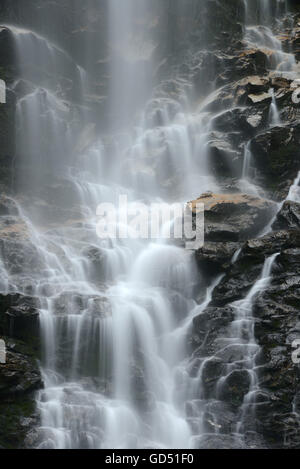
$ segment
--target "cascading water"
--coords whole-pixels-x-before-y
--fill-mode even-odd
[[[232,336],[228,341],[230,348],[230,344],[238,345],[241,349],[241,355],[238,361],[229,365],[227,371],[228,375],[236,370],[241,370],[242,357],[245,352],[244,358],[247,372],[249,373],[249,390],[244,399],[240,413],[240,420],[237,426],[237,433],[243,433],[243,427],[247,418],[248,413],[255,413],[256,397],[260,389],[258,384],[257,367],[255,359],[259,352],[259,348],[255,340],[254,321],[252,313],[254,297],[267,289],[271,281],[272,268],[279,252],[270,257],[265,261],[261,275],[248,294],[246,298],[232,305],[237,312],[236,317],[231,326]],[[222,393],[222,383],[228,377],[223,377],[218,385],[218,391]]]
[[[149,241],[130,239],[99,240],[96,233],[96,206],[103,202],[118,203],[119,195],[126,195],[130,201],[187,201],[206,191],[220,189],[208,166],[207,144],[215,116],[205,112],[196,113],[189,100],[190,83],[184,82],[175,99],[152,95],[155,79],[152,73],[160,56],[147,0],[109,0],[109,126],[115,141],[107,148],[95,135],[90,143],[88,121],[85,111],[85,96],[92,80],[87,80],[86,72],[61,49],[39,34],[7,25],[15,41],[22,85],[28,80],[32,89],[17,102],[17,157],[22,159],[19,182],[33,193],[48,188],[48,200],[57,195],[61,179],[71,188],[71,202],[63,199],[61,217],[54,216],[54,224],[43,215],[43,207],[25,207],[20,203],[19,212],[27,227],[30,238],[37,249],[41,265],[36,278],[31,279],[32,295],[38,300],[43,350],[42,371],[45,387],[38,393],[37,404],[41,418],[37,448],[193,448],[203,433],[203,416],[212,403],[195,398],[201,384],[203,366],[211,357],[205,359],[195,379],[189,376],[185,340],[195,316],[201,314],[211,301],[213,291],[221,278],[216,278],[208,288],[203,302],[199,307],[194,298],[196,267],[193,253],[160,239]],[[227,347],[240,347],[242,358],[231,365],[217,387],[222,393],[222,382],[242,364],[250,378],[249,391],[240,410],[241,418],[236,433],[242,434],[244,420],[258,390],[254,358],[258,347],[255,341],[252,312],[254,297],[268,287],[275,255],[266,260],[261,276],[243,301],[232,305],[238,311],[219,354]],[[246,41],[269,49],[276,58],[270,61],[270,68],[291,71],[293,64],[289,55],[282,52],[281,45],[269,28],[272,14],[268,1],[263,0],[261,12],[263,27],[247,25]],[[74,83],[64,94],[54,76],[64,77],[65,66],[73,71]],[[270,126],[280,124],[275,96],[271,95]],[[248,178],[251,161],[250,144],[246,146],[242,179]],[[12,282],[4,267],[0,265],[5,292],[11,288]],[[65,224],[64,215],[69,208],[68,203],[75,205],[73,218]],[[14,285],[13,291],[26,293],[26,275],[23,284]],[[36,69],[46,70],[45,76],[40,77]],[[218,429],[218,416],[212,424]]]
[[[42,173],[52,181],[59,173],[71,184],[79,205],[79,212],[90,216],[86,223],[72,224],[68,227],[59,225],[42,232],[23,214],[45,267],[33,294],[39,299],[42,341],[44,348],[43,374],[45,389],[39,393],[37,402],[41,417],[39,448],[86,448],[189,447],[190,429],[184,415],[183,403],[176,400],[176,367],[184,356],[184,351],[172,337],[181,321],[194,306],[191,287],[195,279],[193,254],[164,242],[146,243],[136,240],[101,241],[96,234],[96,207],[99,202],[117,202],[119,194],[128,194],[131,200],[145,194],[148,198],[160,192],[154,176],[144,183],[143,170],[137,179],[124,177],[126,167],[122,172],[123,156],[128,152],[128,161],[145,158],[147,152],[159,149],[163,141],[173,163],[173,171],[183,154],[186,158],[180,166],[187,175],[193,174],[189,161],[192,150],[188,127],[198,125],[182,113],[175,120],[167,118],[160,128],[148,129],[140,126],[137,138],[121,139],[114,156],[118,161],[108,171],[116,183],[102,182],[103,156],[101,142],[96,144],[86,156],[93,161],[97,160],[98,178],[89,164],[72,169],[68,168],[68,154],[72,153],[76,126],[72,126],[69,106],[49,89],[39,87],[18,102],[18,123],[28,122],[28,128],[22,128],[18,138],[20,152],[24,147],[31,160],[26,162],[31,169],[30,184],[40,183]],[[151,38],[140,37],[147,42],[135,44],[131,32],[141,29],[141,36],[146,34],[144,26],[134,24],[134,1],[128,0],[120,10],[118,2],[110,2],[112,59],[111,72],[111,116],[119,115],[120,121],[112,125],[123,126],[131,104],[131,114],[140,99],[145,99],[147,89],[145,64],[151,70],[150,57],[154,49]],[[48,73],[55,74],[56,58],[61,52],[42,37],[32,32],[9,28],[14,37],[19,57],[37,55],[42,49],[45,62],[52,56]],[[134,80],[137,70],[140,74],[141,91],[137,93]],[[102,264],[101,273],[96,272],[92,261],[98,257]],[[54,142],[47,153],[46,137]],[[147,4],[139,2],[142,18]],[[21,76],[27,79],[27,74],[21,66]],[[67,129],[61,126],[61,122],[69,122]],[[50,161],[51,166],[44,167],[46,161]]]
[[[255,11],[258,17],[253,20],[258,22],[258,26],[255,24],[249,24],[246,17],[245,40],[249,43],[249,47],[260,47],[265,50],[269,59],[269,63],[270,69],[274,69],[278,71],[287,72],[291,72],[296,64],[294,55],[283,51],[282,44],[273,32],[271,28],[273,23],[280,17],[280,10],[286,11],[287,7],[287,2],[279,0],[262,0],[257,7],[254,3],[249,5],[250,2],[246,2],[247,5],[246,10],[247,17],[252,18],[256,16]]]

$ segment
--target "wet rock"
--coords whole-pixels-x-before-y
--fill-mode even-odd
[[[243,442],[241,437],[240,439],[229,435],[214,435],[208,434],[210,435],[204,435],[201,437],[196,437],[193,442],[193,447],[196,449],[245,449],[248,447]]]
[[[202,378],[201,383],[203,387],[206,399],[213,395],[213,393],[218,382],[224,371],[224,363],[221,358],[214,357],[205,361],[202,367]]]
[[[242,248],[237,260],[214,290],[212,302],[193,322],[193,333],[191,343],[195,350],[193,357],[214,356],[217,364],[221,363],[229,365],[239,360],[241,369],[229,374],[222,384],[217,385],[222,397],[228,405],[238,409],[249,389],[249,372],[243,368],[242,363],[246,364],[250,357],[248,348],[235,344],[226,347],[226,331],[235,316],[230,304],[234,301],[243,298],[259,277],[265,259],[274,253],[278,253],[272,272],[272,280],[268,288],[257,296],[253,304],[254,330],[258,348],[253,348],[253,357],[257,366],[257,373],[260,390],[256,393],[255,404],[255,423],[250,413],[246,420],[245,430],[248,435],[244,442],[251,447],[299,447],[299,437],[300,433],[295,412],[297,405],[296,396],[300,395],[300,381],[299,366],[292,362],[293,341],[300,338],[300,318],[299,314],[300,296],[300,233],[299,229],[272,232],[263,237],[247,241]],[[239,420],[238,412],[233,412],[235,425]],[[258,440],[253,439],[254,429]],[[211,388],[215,393],[215,382]],[[231,429],[226,430],[230,435]]]
[[[216,175],[222,178],[229,176],[233,177],[237,176],[241,173],[242,167],[242,162],[243,158],[240,152],[233,148],[232,144],[227,140],[225,140],[223,135],[217,132],[212,135],[212,139],[208,141],[208,154],[210,167],[212,172]]]
[[[274,230],[289,229],[300,229],[300,204],[295,202],[290,201],[286,201],[277,215],[276,220],[272,226]]]
[[[250,108],[236,108],[223,112],[213,119],[213,124],[215,129],[222,132],[233,132],[231,131],[239,132],[246,138],[252,136],[260,129],[265,125],[268,113],[265,109],[257,109],[249,107]]]
[[[243,33],[242,24],[245,11],[243,2],[240,0],[224,0],[221,5],[217,0],[212,0],[203,4],[199,3],[194,10],[191,8],[195,15],[196,15],[195,28],[193,32],[194,39],[201,43],[206,43],[212,48],[217,45],[217,46],[224,47],[232,42],[233,38],[237,39],[241,38]],[[214,18],[214,22],[207,21],[208,16],[210,18]]]
[[[196,251],[196,258],[197,262],[200,267],[206,274],[210,274],[214,275],[218,272],[224,271],[231,267],[231,262],[235,252],[239,249],[240,245],[239,243],[227,242],[222,243],[220,242],[206,242],[202,248]]]
[[[28,297],[18,294],[0,295],[0,330],[2,334],[13,338],[22,340],[34,347],[38,348],[39,338],[39,317],[38,302],[36,298]]]
[[[203,419],[204,421],[204,432],[210,433],[227,434],[231,432],[234,428],[236,417],[230,405],[220,401],[215,400],[208,403]]]
[[[245,194],[221,194],[205,193],[197,200],[190,203],[191,208],[196,211],[196,203],[204,204],[205,210],[205,241],[222,242],[236,242],[244,240],[258,233],[272,217],[276,206],[273,202],[255,197]]]
[[[217,348],[214,342],[221,328],[224,331],[234,318],[234,310],[230,306],[221,308],[209,306],[204,312],[193,320],[193,335],[191,339],[191,344],[193,349],[197,349],[196,356],[205,356],[209,357],[215,355]]]
[[[240,49],[244,47],[240,43],[235,55],[228,55],[224,63],[223,71],[221,71],[217,79],[217,82],[220,86],[229,82],[248,77],[253,76],[264,76],[267,72],[268,57],[264,52],[258,49],[250,49],[244,50],[241,54]]]
[[[273,76],[271,80],[271,85],[275,90],[282,89],[289,89],[291,85],[291,80],[281,76]]]
[[[0,103],[0,153],[1,175],[0,181],[1,189],[4,188],[6,194],[11,192],[12,175],[15,151],[15,121],[16,99],[15,93],[9,89],[10,83],[9,78],[1,72],[1,67],[0,70],[0,78],[5,80],[6,84],[6,104]],[[1,58],[1,51],[0,56]]]
[[[251,148],[254,161],[262,176],[264,182],[272,193],[276,194],[277,188],[280,183],[284,183],[281,193],[287,195],[290,185],[290,180],[296,177],[300,167],[300,124],[292,124],[288,126],[275,127],[253,138],[251,144]]]
[[[7,195],[1,194],[0,197],[0,216],[18,215],[19,211],[17,205],[13,199],[6,196]]]
[[[253,239],[246,242],[243,249],[240,259],[241,262],[245,258],[256,260],[255,259],[262,261],[267,255],[267,257],[279,251],[299,247],[300,241],[300,232],[297,230],[281,230],[276,232],[272,232],[260,238]]]
[[[227,376],[222,384],[220,391],[221,397],[223,400],[228,401],[235,406],[239,406],[243,403],[244,397],[249,391],[251,382],[251,378],[249,372],[246,370],[234,370]]]
[[[72,291],[68,291],[70,292],[65,292],[58,296],[57,297],[54,302],[54,306],[55,314],[62,316],[66,316],[66,321],[70,307],[74,315],[81,315],[85,313],[89,312],[90,316],[96,318],[105,318],[111,316],[111,305],[109,301],[105,296],[97,295],[85,295],[78,292]]]
[[[90,246],[92,247],[85,248],[82,253],[84,257],[88,259],[90,266],[89,273],[91,281],[98,282],[102,282],[108,279],[106,274],[108,274],[106,267],[107,263],[105,251],[102,249],[95,246]]]
[[[272,100],[272,95],[271,97],[270,93],[264,92],[257,94],[249,94],[248,96],[248,100],[249,100],[251,104],[261,104],[270,105]]]
[[[15,50],[12,36],[9,30],[5,27],[0,27],[0,50],[1,62],[2,66],[6,66],[6,67],[14,65],[15,61]]]
[[[8,343],[6,357],[7,364],[1,365],[0,372],[0,393],[2,397],[8,397],[8,396],[25,394],[37,389],[41,386],[41,377],[36,364],[34,360],[24,355],[13,350],[13,346]]]
[[[148,104],[145,112],[145,116],[147,123],[150,127],[163,126],[176,116],[177,113],[181,111],[181,107],[178,101],[170,98],[165,97],[157,99],[159,98],[154,99]]]
[[[6,364],[0,366],[0,445],[7,449],[12,448],[24,448],[26,436],[33,426],[37,425],[38,418],[36,412],[34,398],[34,392],[42,387],[42,382],[40,372],[34,355],[30,348],[21,342],[5,338],[7,350],[6,359]]]
[[[270,82],[268,78],[263,77],[256,75],[258,76],[253,76],[247,77],[239,82],[239,87],[244,87],[248,94],[254,94],[268,92],[270,86]]]
[[[36,246],[32,242],[29,231],[23,219],[16,216],[4,215],[0,217],[0,251],[2,261],[8,273],[13,276],[21,274],[23,277],[27,276],[31,278],[41,270],[43,266],[43,261]]]

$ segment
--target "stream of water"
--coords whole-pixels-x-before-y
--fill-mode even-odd
[[[22,80],[31,82],[32,90],[17,103],[17,144],[24,166],[33,168],[30,173],[21,171],[17,178],[20,184],[42,190],[49,180],[59,175],[72,189],[72,203],[76,204],[79,213],[72,222],[48,225],[34,205],[29,208],[19,204],[19,212],[26,224],[32,241],[37,248],[43,267],[34,281],[32,295],[39,300],[43,351],[42,372],[45,385],[36,398],[41,418],[38,447],[62,449],[87,448],[192,448],[203,430],[201,423],[203,412],[198,410],[196,429],[191,427],[186,411],[186,401],[193,402],[193,380],[188,376],[186,339],[193,317],[201,313],[210,301],[213,289],[221,279],[217,279],[208,287],[203,304],[197,305],[194,296],[194,288],[199,281],[193,253],[163,240],[114,239],[100,240],[96,233],[96,207],[101,202],[117,203],[119,195],[127,195],[130,201],[159,202],[186,202],[209,190],[216,191],[220,188],[208,168],[206,144],[212,124],[206,113],[194,113],[189,98],[188,87],[184,87],[172,115],[164,99],[148,101],[155,83],[149,71],[155,66],[156,39],[143,23],[136,24],[136,16],[147,17],[147,1],[139,0],[136,14],[137,0],[111,0],[109,12],[109,32],[112,48],[110,92],[110,129],[118,134],[108,151],[99,137],[86,147],[84,138],[88,130],[82,98],[89,85],[85,71],[71,59],[67,53],[46,38],[32,31],[8,25],[15,41]],[[254,335],[252,306],[255,296],[268,286],[276,255],[266,260],[261,275],[245,299],[233,305],[237,313],[224,347],[241,347],[243,357],[226,371],[230,375],[243,361],[251,379],[249,391],[241,408],[240,423],[235,433],[242,434],[244,420],[258,390],[254,359],[257,348]],[[291,55],[282,52],[281,43],[274,36],[268,23],[270,13],[268,2],[263,0],[261,13],[264,20],[260,26],[247,25],[245,34],[248,44],[267,48],[273,52],[270,68],[290,71],[294,64]],[[70,101],[76,93],[78,104],[76,115],[69,101],[61,96],[60,85],[53,77],[63,75],[64,67],[73,70],[76,91],[70,89]],[[133,125],[127,117],[143,101],[149,102],[141,116]],[[280,125],[280,120],[273,92],[270,113],[270,125]],[[159,106],[160,124],[149,125],[149,110],[154,104]],[[251,161],[251,149],[246,145],[243,178],[248,178]],[[49,81],[39,83],[38,67],[47,70]],[[22,282],[14,286],[14,291],[25,292]],[[75,165],[72,158],[76,148],[79,155]],[[201,383],[201,369],[196,381]],[[222,392],[222,378],[217,388]]]

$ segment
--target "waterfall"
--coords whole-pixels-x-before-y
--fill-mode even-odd
[[[203,368],[213,357],[205,358],[196,376],[190,377],[187,339],[194,318],[206,310],[222,275],[202,285],[194,254],[160,235],[155,239],[102,239],[97,236],[97,206],[101,203],[117,204],[120,196],[126,196],[131,203],[184,203],[208,191],[223,191],[212,172],[208,147],[217,113],[207,111],[193,100],[193,85],[188,78],[165,81],[157,71],[164,66],[159,48],[157,18],[146,0],[109,0],[107,38],[109,57],[105,63],[108,80],[105,133],[99,116],[103,103],[97,94],[95,109],[88,107],[96,90],[102,86],[95,70],[101,61],[85,69],[71,57],[68,52],[41,33],[11,25],[5,25],[14,39],[20,79],[13,86],[21,91],[16,105],[17,181],[20,192],[18,210],[32,244],[36,247],[39,263],[38,272],[24,272],[19,283],[8,273],[0,259],[1,290],[26,294],[28,289],[39,305],[42,352],[41,368],[44,384],[36,399],[40,420],[36,447],[40,449],[81,449],[194,448],[204,432],[202,417],[212,403],[197,396],[201,384]],[[259,388],[255,358],[259,350],[254,331],[253,307],[256,297],[268,288],[277,254],[266,260],[260,276],[244,299],[231,305],[236,314],[218,354],[238,347],[240,360],[230,363],[218,384],[215,400],[219,400],[225,380],[242,365],[249,377],[249,390],[239,411],[240,422],[235,431],[238,439],[242,434],[249,409],[253,409]],[[246,21],[245,39],[249,47],[258,46],[270,50],[270,70],[291,71],[295,63],[272,32],[272,2],[263,0],[259,9],[260,25]],[[250,141],[244,145],[243,171],[238,184],[252,195],[256,190],[250,181],[252,159]],[[268,125],[280,125],[280,117],[273,89]],[[249,1],[244,1],[248,18],[254,17]],[[289,198],[295,200],[299,187],[299,177]],[[196,303],[195,286],[200,289],[204,300]],[[178,17],[186,9],[177,4]],[[180,24],[179,30],[184,36],[189,32]],[[237,262],[239,249],[231,262]],[[218,427],[217,414],[213,426]],[[189,408],[195,413],[191,419]]]
[[[260,0],[256,6],[256,2],[246,2],[246,13],[247,17],[251,18],[255,17],[253,10],[258,12],[258,18],[254,18],[255,24],[250,19],[250,23],[246,17],[245,39],[248,43],[250,47],[255,47],[262,48],[267,52],[270,69],[285,72],[291,72],[294,68],[296,64],[295,58],[293,54],[283,51],[282,43],[276,36],[272,30],[272,23],[280,17],[280,10],[286,11],[287,7],[287,2],[279,0]]]
[[[257,371],[256,357],[258,356],[260,350],[255,339],[255,325],[253,315],[253,303],[258,294],[262,294],[267,289],[271,282],[271,275],[273,266],[279,253],[274,254],[265,261],[260,277],[243,300],[237,302],[232,305],[236,311],[236,317],[231,327],[233,339],[229,338],[229,344],[238,344],[241,348],[245,347],[246,370],[249,374],[249,388],[248,392],[245,396],[240,411],[240,419],[236,429],[238,433],[243,433],[247,417],[249,412],[255,415],[255,407],[258,393],[260,389]],[[238,363],[230,363],[227,370],[228,374],[233,373],[236,369],[240,370],[240,359]],[[228,377],[221,378],[221,383],[218,384],[218,391],[222,393],[222,384]]]
[[[276,126],[280,125],[281,121],[280,116],[280,112],[279,114],[276,98],[274,93],[274,89],[271,89],[272,102],[271,103],[270,107],[269,118],[270,126]]]
[[[250,169],[252,154],[251,156],[250,142],[249,142],[245,145],[244,152],[243,170],[242,174],[243,178],[247,178]]]

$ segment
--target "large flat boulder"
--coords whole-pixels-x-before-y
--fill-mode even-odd
[[[200,203],[204,204],[205,212],[205,241],[222,242],[239,242],[253,237],[261,231],[271,219],[276,209],[276,204],[271,201],[246,194],[237,193],[231,194],[216,194],[209,192],[200,196],[197,200],[190,202],[190,206],[195,213],[196,211],[196,204]]]

